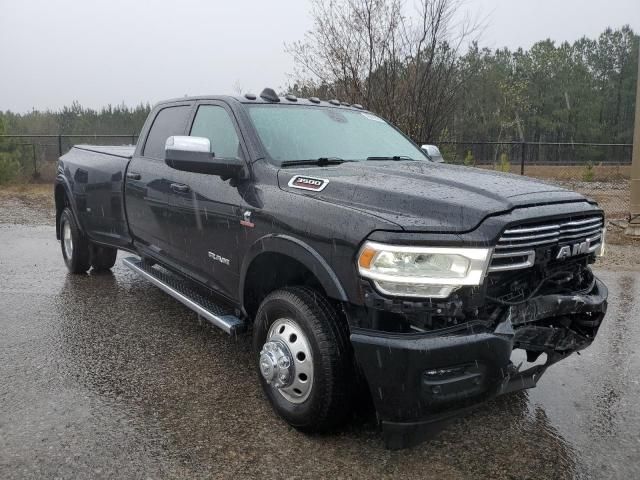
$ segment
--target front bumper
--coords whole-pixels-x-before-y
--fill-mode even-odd
[[[408,447],[429,437],[441,429],[445,421],[462,414],[481,403],[500,394],[533,387],[548,366],[591,344],[606,311],[607,288],[598,279],[588,294],[547,295],[538,297],[524,304],[508,308],[498,322],[492,325],[479,319],[449,329],[417,334],[393,334],[356,328],[352,329],[351,339],[357,360],[367,380],[382,428],[386,447],[394,449]],[[510,361],[514,348],[523,348],[531,359],[546,353],[546,362],[524,370]]]

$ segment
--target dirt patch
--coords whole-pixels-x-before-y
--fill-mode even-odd
[[[606,239],[605,255],[596,261],[596,267],[618,271],[640,271],[640,238],[636,238],[630,237],[624,234],[624,229],[613,223],[608,223],[605,239]]]
[[[27,184],[23,185],[15,185],[3,186],[0,190],[0,223],[17,224],[42,225],[51,225],[55,223],[55,206],[52,185],[46,184]]]
[[[628,180],[617,180],[619,181],[601,182],[567,181],[558,181],[554,182],[567,189],[576,191],[584,195],[597,201],[605,213],[608,220],[628,218],[629,214],[630,188],[630,184]]]

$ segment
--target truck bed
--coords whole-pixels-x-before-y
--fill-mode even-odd
[[[77,218],[80,228],[94,241],[123,248],[131,243],[131,239],[124,209],[124,181],[128,165],[134,153],[135,146],[119,146],[75,145],[71,150],[61,157],[58,166],[64,173]]]
[[[135,149],[135,145],[111,146],[101,145],[94,145],[83,144],[79,145],[74,145],[74,148],[81,150],[97,153],[109,155],[122,158],[131,159],[134,153]]]

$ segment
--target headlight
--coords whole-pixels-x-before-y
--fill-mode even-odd
[[[360,252],[358,259],[358,268],[361,275],[374,281],[376,288],[382,293],[397,296],[444,298],[463,285],[481,285],[489,261],[491,249],[483,248],[418,247],[386,245],[373,242],[366,242]]]

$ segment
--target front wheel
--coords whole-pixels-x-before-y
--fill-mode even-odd
[[[355,382],[352,356],[346,326],[333,307],[323,295],[308,288],[294,287],[278,290],[269,294],[261,304],[255,319],[253,341],[261,384],[265,393],[276,412],[291,425],[303,431],[324,431],[342,424],[350,412]]]

